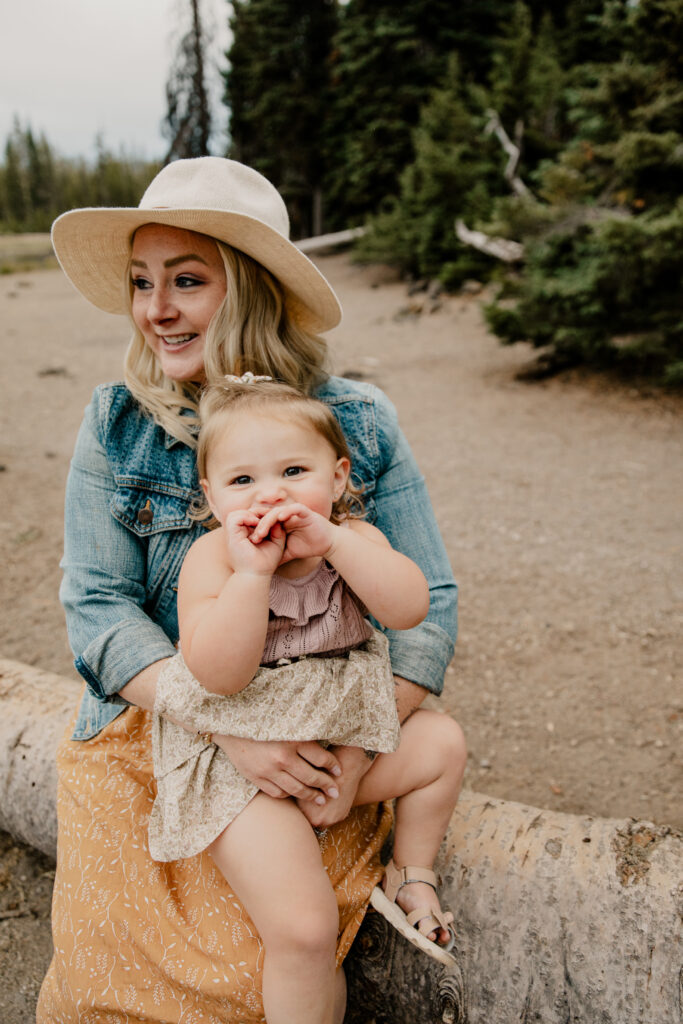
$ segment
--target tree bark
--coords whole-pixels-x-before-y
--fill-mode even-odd
[[[453,909],[458,936],[457,969],[449,970],[427,960],[375,915],[369,915],[354,949],[349,971],[350,1012],[346,1024],[406,1024],[444,1021],[473,1024],[679,1024],[681,1017],[681,967],[680,928],[683,905],[683,835],[669,827],[631,820],[608,820],[562,814],[464,792],[441,851],[442,903]]]
[[[350,1002],[345,1024],[426,1024],[439,1021],[466,1024],[680,1024],[683,976],[679,940],[683,900],[683,835],[670,827],[632,820],[612,820],[566,815],[466,792],[461,797],[437,863],[443,879],[442,902],[454,911],[458,935],[456,968],[444,968],[415,950],[375,913],[368,914],[347,964]],[[77,704],[79,684],[19,663],[0,659],[0,828],[54,857],[56,849],[54,750]]]
[[[57,745],[77,705],[80,689],[78,682],[13,661],[0,658],[0,828],[55,859],[57,836],[56,807],[56,775],[55,756]]]

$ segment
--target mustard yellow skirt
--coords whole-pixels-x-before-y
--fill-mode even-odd
[[[36,1024],[255,1024],[264,1020],[261,993],[263,949],[252,921],[206,853],[170,863],[156,863],[150,859],[147,836],[148,820],[155,794],[151,752],[151,715],[132,706],[90,741],[71,741],[72,723],[58,751],[58,859],[53,902],[54,956],[40,993]],[[370,892],[383,873],[378,855],[392,825],[391,808],[372,805],[354,810],[347,820],[320,835],[321,854],[337,896],[340,919],[337,961],[341,964],[363,919]]]

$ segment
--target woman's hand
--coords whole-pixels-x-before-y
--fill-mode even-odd
[[[272,575],[281,562],[285,546],[285,529],[276,520],[268,530],[259,534],[258,542],[253,542],[256,529],[263,521],[263,517],[254,511],[246,509],[229,512],[223,524],[224,536],[230,565],[234,572],[268,575]]]
[[[339,528],[321,515],[299,502],[274,507],[261,518],[258,524],[253,530],[250,538],[253,544],[259,545],[276,530],[283,529],[285,534],[284,552],[280,564],[296,559],[325,556],[334,544],[334,534]]]
[[[271,797],[279,798],[294,797],[311,806],[321,806],[327,803],[328,796],[334,803],[341,783],[341,768],[339,760],[331,751],[325,749],[315,742],[259,741],[228,736],[214,735],[213,740],[222,748],[238,771]]]

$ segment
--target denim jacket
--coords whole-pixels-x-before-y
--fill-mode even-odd
[[[189,518],[189,505],[199,492],[194,450],[169,435],[142,410],[123,383],[99,385],[86,411],[74,452],[66,489],[64,575],[60,592],[76,667],[87,683],[73,736],[74,740],[93,737],[129,705],[117,692],[136,674],[155,661],[174,655],[179,633],[176,606],[177,584],[182,562],[192,542],[203,532],[203,527]],[[427,620],[409,631],[383,630],[388,634],[393,672],[439,694],[455,642],[457,591],[423,480],[398,424],[394,408],[382,392],[366,383],[329,376],[315,394],[332,407],[350,446],[354,482],[362,484],[367,519],[377,525],[393,546],[419,563],[430,585],[430,608]]]

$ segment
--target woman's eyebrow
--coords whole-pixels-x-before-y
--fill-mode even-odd
[[[197,261],[208,266],[207,261],[197,254],[193,253],[174,257],[164,261],[164,267],[169,268],[186,261]]]
[[[208,266],[207,261],[197,254],[191,254],[193,253],[174,257],[164,261],[164,267],[169,268],[187,261],[196,261]],[[141,268],[147,268],[146,262],[140,260],[132,259],[130,265]]]

